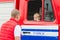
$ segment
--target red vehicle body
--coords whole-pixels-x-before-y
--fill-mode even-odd
[[[16,7],[15,5],[16,9],[18,9],[20,11],[20,15],[21,15],[19,23],[21,25],[36,25],[43,26],[41,25],[45,26],[48,25],[46,26],[54,25],[58,25],[58,33],[59,37],[58,35],[58,40],[60,40],[60,0],[51,0],[52,8],[53,8],[54,16],[55,20],[52,22],[45,22],[43,18],[44,18],[44,0],[42,0],[42,21],[38,22],[34,21],[28,21],[27,18],[28,7],[27,9],[28,1],[30,0],[17,0],[15,1],[16,3]],[[0,2],[12,2],[15,0],[0,0]]]
[[[27,15],[28,7],[27,9],[28,1],[29,0],[17,0],[16,3],[16,8],[19,9],[19,10],[21,14],[21,20],[18,22],[22,25],[48,25],[48,26],[52,24],[53,25],[58,25],[58,33],[59,37],[58,35],[58,40],[60,40],[60,0],[53,0],[51,1],[53,10],[54,10],[54,13],[55,21],[51,22],[45,22],[43,21],[43,17],[42,18],[42,21],[41,22],[29,21],[27,19]],[[43,4],[44,0],[42,0],[42,11],[44,11],[43,6],[44,8],[44,2]],[[44,12],[42,12],[42,16],[45,16],[44,15]],[[19,8],[17,4],[17,3],[19,3]]]

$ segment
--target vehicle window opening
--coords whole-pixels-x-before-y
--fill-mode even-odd
[[[37,20],[37,21],[41,20],[42,8],[42,0],[29,0],[28,3],[28,12],[27,16],[28,14],[27,19],[30,20]]]
[[[44,0],[44,21],[54,21],[54,13],[52,7],[51,0]]]

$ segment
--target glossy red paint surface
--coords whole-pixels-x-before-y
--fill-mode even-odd
[[[16,5],[15,3],[16,7],[15,5],[16,9],[20,10],[19,9],[19,6],[20,0],[16,0]]]
[[[55,11],[56,13],[58,24],[60,24],[60,0],[54,0]]]
[[[0,0],[0,2],[14,2],[14,0]]]

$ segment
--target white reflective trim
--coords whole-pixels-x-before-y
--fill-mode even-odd
[[[22,25],[22,29],[49,29],[58,30],[58,25],[51,25],[47,26],[45,25],[46,26],[34,25]]]

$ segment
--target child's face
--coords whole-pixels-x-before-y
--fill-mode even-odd
[[[40,21],[40,15],[38,14],[34,14],[34,20],[38,21],[39,19]]]

